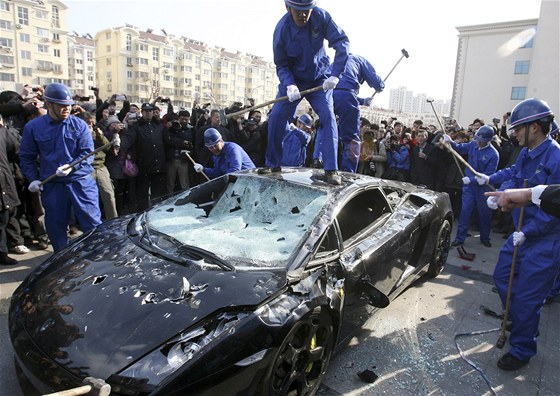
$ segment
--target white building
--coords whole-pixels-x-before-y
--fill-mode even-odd
[[[482,118],[487,123],[491,123],[493,118],[502,118],[503,114],[509,111],[523,99],[534,97],[547,101],[554,113],[559,114],[559,59],[559,26],[560,2],[543,0],[541,4],[540,17],[537,19],[458,27],[459,35],[455,77],[451,110],[451,116],[465,127],[476,118]]]

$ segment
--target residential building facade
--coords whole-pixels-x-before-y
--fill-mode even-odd
[[[67,6],[59,0],[0,0],[0,90],[11,90],[19,92],[23,84],[36,85],[44,85],[53,82],[59,82],[67,84],[69,80],[66,17]]]

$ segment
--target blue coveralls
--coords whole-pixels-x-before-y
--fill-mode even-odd
[[[541,309],[546,296],[553,287],[560,268],[560,219],[545,213],[537,206],[531,203],[525,207],[523,223],[521,230],[526,236],[525,242],[519,246],[511,297],[511,302],[509,314],[513,323],[513,327],[510,336],[511,354],[522,361],[527,361],[538,352],[536,342]],[[529,152],[525,147],[521,151],[515,164],[490,176],[490,183],[502,183],[500,189],[523,187],[523,180],[527,179],[529,187],[544,184],[560,184],[560,147],[558,143],[549,138]],[[505,307],[514,246],[511,235],[501,249],[493,278],[503,305]],[[519,222],[520,209],[515,209],[512,214],[516,230]]]
[[[91,132],[84,121],[72,115],[68,119],[61,121],[55,121],[48,115],[44,115],[29,122],[25,125],[20,149],[20,164],[24,174],[29,181],[43,180],[55,173],[58,167],[72,162],[94,151],[94,144]],[[43,185],[41,196],[42,203],[45,210],[45,227],[55,252],[63,249],[68,243],[67,230],[70,220],[72,207],[82,231],[86,232],[101,224],[101,215],[99,206],[98,189],[92,174],[93,170],[92,164],[94,157],[90,157],[74,166],[74,170],[67,176],[57,177]],[[40,169],[37,169],[37,160],[39,156]]]
[[[231,142],[224,142],[223,149],[219,155],[213,155],[213,168],[209,168],[205,167],[203,170],[206,175],[211,179],[221,176],[225,174],[245,169],[252,169],[256,167],[248,155],[238,144]]]
[[[287,130],[282,145],[282,166],[287,166],[300,167],[304,165],[306,158],[306,149],[311,139],[311,135],[296,127],[294,130]]]
[[[385,85],[381,78],[377,75],[373,66],[363,57],[355,54],[350,54],[345,68],[333,93],[334,111],[338,118],[338,133],[342,143],[343,149],[341,166],[342,170],[356,173],[360,155],[360,148],[361,140],[359,127],[360,125],[360,112],[358,106],[364,104],[365,100],[357,97],[361,84],[365,81],[369,86],[377,91],[382,91]]]
[[[332,68],[332,75],[337,77],[342,74],[348,57],[349,45],[348,37],[334,22],[329,13],[319,7],[315,7],[306,26],[300,28],[293,21],[290,13],[286,13],[280,20],[275,29],[273,39],[273,51],[279,82],[277,98],[287,95],[287,86],[295,85],[302,91],[322,85],[327,76],[327,71],[330,61],[324,47],[324,40],[329,41],[329,46],[336,51]],[[320,122],[315,143],[319,148],[322,155],[325,170],[337,170],[338,140],[338,135],[332,100],[333,90],[325,91],[321,90],[304,96],[319,117]],[[301,99],[293,102],[281,101],[274,104],[269,118],[268,129],[268,144],[266,154],[266,166],[273,167],[280,167],[282,159],[282,142],[284,137],[286,122],[293,117]]]
[[[470,224],[472,212],[476,208],[478,216],[480,229],[480,241],[490,241],[490,236],[492,216],[492,211],[487,204],[487,198],[484,194],[489,189],[484,185],[479,185],[472,171],[468,167],[465,170],[465,176],[470,178],[470,183],[462,185],[462,204],[456,236],[455,240],[463,243],[466,239]],[[477,141],[470,141],[472,142],[458,144],[454,142],[451,143],[454,149],[461,154],[468,154],[468,162],[476,171],[487,175],[491,175],[496,172],[499,160],[499,154],[492,144],[488,144],[482,148],[478,147]]]

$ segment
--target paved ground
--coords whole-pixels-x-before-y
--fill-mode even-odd
[[[461,358],[455,344],[455,334],[496,329],[500,326],[499,320],[481,313],[481,303],[499,312],[498,295],[492,292],[492,271],[503,240],[499,234],[492,234],[493,248],[487,248],[480,244],[476,236],[468,239],[465,247],[467,251],[476,253],[476,259],[471,262],[461,260],[452,248],[444,273],[434,280],[423,279],[406,291],[386,308],[375,312],[367,305],[355,304],[348,312],[345,343],[333,357],[323,385],[318,393],[323,396],[344,395],[492,395],[482,376]],[[498,332],[460,338],[458,344],[465,355],[479,366],[499,395],[547,396],[560,394],[560,303],[557,301],[543,309],[540,330],[538,355],[531,360],[530,364],[517,372],[509,373],[497,369],[496,362],[509,346],[501,350],[495,348]],[[23,396],[18,385],[13,366],[12,352],[7,331],[7,312],[9,297],[28,272],[48,256],[50,251],[38,251],[16,257],[21,263],[13,267],[0,267],[0,392],[0,396]],[[379,377],[374,383],[365,383],[356,374],[367,369]]]

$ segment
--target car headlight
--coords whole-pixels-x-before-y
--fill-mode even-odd
[[[201,326],[184,332],[175,337],[147,355],[118,374],[119,377],[133,378],[139,380],[145,385],[158,385],[171,374],[194,358],[217,338],[223,335],[231,334],[234,332],[234,328],[241,320],[250,314],[246,312],[241,313],[221,313],[213,320],[207,322]]]

